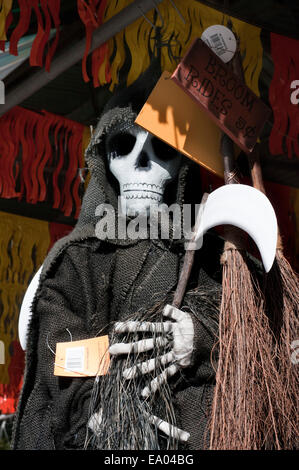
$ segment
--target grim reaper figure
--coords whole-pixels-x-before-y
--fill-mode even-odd
[[[132,213],[147,213],[151,205],[200,203],[199,170],[197,166],[155,137],[135,125],[134,121],[156,81],[151,72],[109,102],[91,138],[86,157],[91,173],[91,178],[85,194],[79,219],[73,231],[55,244],[44,262],[39,284],[32,306],[32,314],[27,335],[26,371],[14,426],[13,449],[201,449],[205,447],[215,376],[212,357],[217,341],[219,300],[221,295],[221,271],[219,261],[223,243],[214,234],[205,235],[203,248],[197,251],[187,290],[180,310],[171,306],[174,290],[177,284],[184,255],[184,238],[173,238],[171,227],[169,239],[119,237],[117,231],[114,238],[99,239],[94,232],[99,218],[95,209],[101,204],[111,204],[117,214],[119,194],[126,202],[125,221],[129,223]],[[108,375],[95,377],[58,377],[53,375],[55,343],[70,341],[70,333],[73,341],[109,334],[111,361]]]

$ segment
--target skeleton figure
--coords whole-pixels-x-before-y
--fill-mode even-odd
[[[214,371],[211,361],[211,352],[216,338],[218,308],[221,292],[219,260],[223,244],[213,235],[206,237],[205,249],[198,252],[182,309],[178,310],[171,306],[173,291],[177,284],[184,252],[184,239],[178,240],[114,238],[100,241],[95,235],[96,209],[99,204],[111,203],[117,212],[119,195],[125,199],[121,208],[130,221],[131,214],[148,213],[151,206],[176,202],[181,208],[183,203],[199,202],[198,187],[198,168],[161,141],[134,125],[136,116],[156,81],[156,77],[142,77],[141,88],[135,85],[122,96],[109,102],[92,136],[86,155],[91,172],[91,178],[84,198],[78,223],[70,234],[57,242],[45,260],[40,277],[39,286],[32,304],[32,315],[27,335],[26,372],[14,427],[13,445],[14,449],[80,449],[85,448],[157,449],[186,441],[190,449],[204,448],[209,406],[212,400]],[[74,341],[108,334],[111,340],[111,373],[99,378],[53,377],[55,343],[70,341],[69,331]],[[108,440],[100,439],[93,445],[92,437],[86,435],[88,422],[96,434],[108,431]],[[95,383],[100,387],[110,380],[110,387],[103,402],[95,390]],[[163,306],[159,315],[150,314],[157,304]],[[111,441],[117,428],[121,430],[118,437],[120,441]],[[115,381],[114,370],[120,372],[119,385]],[[132,396],[123,392],[131,387]],[[161,390],[168,392],[162,397]]]
[[[118,181],[122,198],[122,211],[128,214],[148,213],[151,207],[158,206],[162,203],[166,185],[176,178],[181,162],[181,155],[175,150],[138,126],[134,125],[122,133],[114,132],[106,139],[106,146],[109,169]],[[165,366],[165,370],[151,381],[142,391],[142,396],[146,397],[156,392],[160,385],[180,369],[190,365],[193,346],[194,329],[190,315],[170,305],[166,305],[162,315],[175,321],[166,321],[162,324],[158,323],[134,321],[120,322],[115,324],[115,333],[148,331],[157,334],[155,341],[153,337],[126,344],[118,342],[109,348],[110,354],[118,355],[140,353],[153,349],[155,344],[164,341],[160,333],[171,333],[173,347],[168,353],[125,369],[123,375],[125,379],[131,379],[139,373],[146,374],[155,370],[157,361]],[[167,433],[176,432],[180,439],[187,440],[189,434],[168,425],[165,427],[166,422],[161,422],[153,417],[156,424]],[[91,420],[91,427],[99,424],[93,416]]]
[[[185,252],[184,236],[176,240],[171,231],[168,239],[136,238],[114,236],[101,240],[96,234],[98,206],[108,203],[118,212],[118,196],[122,197],[121,211],[127,225],[135,214],[149,215],[154,206],[158,215],[162,205],[176,203],[181,209],[184,203],[200,203],[199,168],[167,145],[134,124],[136,117],[160,75],[160,71],[155,75],[151,69],[126,91],[109,100],[93,134],[85,156],[91,173],[78,221],[73,231],[54,245],[34,279],[38,287],[30,301],[32,316],[23,336],[26,340],[26,366],[22,391],[14,424],[13,449],[76,449],[91,448],[114,449],[175,449],[182,445],[192,450],[207,448],[209,413],[212,404],[215,376],[215,365],[212,360],[217,354],[218,315],[221,292],[220,256],[223,250],[223,242],[212,234],[207,234],[202,249],[196,252],[193,267],[180,311],[172,306],[173,293],[177,285]],[[109,374],[102,377],[53,377],[55,343],[70,341],[70,332],[73,341],[87,339],[101,335],[109,335],[111,360]],[[244,226],[246,231],[246,219],[256,221],[258,203],[246,215],[241,204]],[[216,213],[214,199],[209,196],[212,216]],[[213,217],[207,224],[211,227],[217,225]],[[225,215],[220,223],[232,223]],[[220,215],[227,209],[224,204]]]
[[[122,198],[121,211],[125,215],[149,214],[151,208],[160,206],[164,201],[165,191],[168,185],[177,178],[183,157],[178,152],[138,126],[132,125],[118,126],[107,135],[105,141],[105,151],[109,170],[118,182],[119,188],[119,193]],[[167,303],[163,310],[163,321],[155,321],[130,320],[114,323],[114,334],[128,334],[128,338],[135,337],[127,342],[115,342],[109,349],[110,354],[115,357],[136,356],[137,360],[130,366],[123,368],[122,373],[124,380],[130,381],[139,375],[148,376],[147,385],[142,388],[140,395],[144,398],[153,397],[167,381],[179,371],[190,366],[194,345],[194,330],[192,318],[188,312],[180,310]],[[179,441],[188,441],[190,434],[176,426],[152,414],[148,414],[148,421],[167,435]],[[97,445],[101,446],[102,441],[107,441],[101,430],[108,428],[108,433],[113,433],[107,422],[102,420],[104,411],[101,407],[89,420],[89,426],[94,433],[98,434]],[[161,354],[156,351],[158,346],[164,346],[167,352]],[[143,355],[148,352],[151,358],[139,361],[138,357]],[[147,334],[146,338],[135,340],[139,333]],[[104,394],[102,402],[110,401],[108,397]],[[110,387],[103,384],[105,389]]]

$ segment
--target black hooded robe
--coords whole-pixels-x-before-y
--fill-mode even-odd
[[[87,151],[87,159],[93,175],[85,195],[78,223],[71,234],[57,242],[45,260],[40,280],[40,284],[32,305],[32,318],[29,326],[24,381],[14,425],[12,445],[14,449],[83,449],[86,438],[90,401],[95,378],[59,377],[53,375],[55,343],[70,341],[70,333],[73,341],[111,333],[114,321],[130,318],[137,310],[150,308],[157,301],[171,303],[171,293],[176,287],[184,253],[183,245],[165,240],[99,240],[95,235],[95,209],[99,203],[108,202],[116,206],[117,193],[108,180],[105,159],[99,146],[106,132],[119,125],[121,129],[133,124],[136,115],[130,107],[110,109],[101,119]],[[169,380],[174,383],[172,397],[178,427],[191,434],[186,447],[195,450],[204,448],[210,407],[212,402],[215,373],[211,363],[211,351],[217,339],[217,322],[219,301],[221,294],[220,266],[219,262],[222,245],[215,236],[206,235],[202,249],[197,252],[192,274],[184,303],[188,307],[194,305],[192,316],[195,332],[193,357],[191,365]],[[185,195],[186,177],[192,173],[189,162],[183,164],[176,184],[176,201],[182,204],[186,201]]]

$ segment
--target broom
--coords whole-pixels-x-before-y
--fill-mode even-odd
[[[233,227],[227,226],[225,232],[225,239],[224,250],[221,260],[223,267],[222,288],[223,286],[219,322],[219,350],[218,365],[216,373],[216,382],[209,429],[210,449],[239,449],[260,449],[266,446],[267,434],[266,424],[273,433],[278,446],[278,438],[275,421],[272,399],[269,388],[269,375],[274,366],[274,360],[272,348],[272,336],[268,320],[264,312],[262,298],[258,288],[255,271],[247,258],[245,248],[245,240],[241,231]],[[232,140],[224,133],[221,140],[221,151],[224,163],[224,176],[225,184],[237,183]]]
[[[298,367],[296,367],[296,361],[292,361],[292,346],[299,335],[298,320],[299,292],[299,282],[298,275],[293,270],[283,253],[283,246],[280,234],[278,233],[276,256],[273,266],[269,273],[265,275],[263,289],[265,300],[265,308],[268,315],[273,333],[274,342],[273,347],[275,352],[277,375],[273,374],[272,393],[275,398],[275,412],[280,444],[283,449],[291,449],[295,447],[298,440],[298,420],[297,416],[298,402]],[[262,176],[258,144],[248,158],[253,187],[266,194]],[[235,55],[234,64],[235,73],[245,82],[240,54],[239,52]],[[274,382],[276,377],[279,382]]]

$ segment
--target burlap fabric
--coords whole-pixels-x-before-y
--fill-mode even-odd
[[[70,332],[73,341],[111,333],[113,321],[128,318],[138,310],[150,308],[157,301],[169,301],[177,283],[184,253],[184,240],[123,240],[115,239],[102,241],[95,237],[95,209],[98,204],[107,202],[116,206],[118,190],[116,182],[108,175],[103,144],[106,133],[117,126],[122,129],[133,124],[138,108],[128,100],[124,106],[113,107],[105,112],[93,134],[87,153],[87,158],[92,174],[84,199],[78,222],[72,233],[55,244],[44,263],[40,284],[32,306],[33,316],[29,327],[24,382],[15,420],[12,445],[14,449],[82,449],[84,445],[90,398],[94,379],[57,377],[53,375],[55,358],[53,353],[57,342],[70,341]],[[195,332],[194,351],[191,366],[174,378],[173,399],[179,426],[191,434],[188,444],[189,449],[200,449],[204,447],[204,439],[213,391],[214,371],[211,362],[211,352],[217,338],[218,307],[221,293],[220,267],[219,260],[223,245],[216,236],[206,235],[204,243],[204,248],[196,253],[194,266],[184,304],[192,307]],[[200,202],[201,196],[198,190],[198,167],[184,159],[177,179],[168,189],[167,202]],[[146,96],[139,96],[139,101],[145,102]]]

